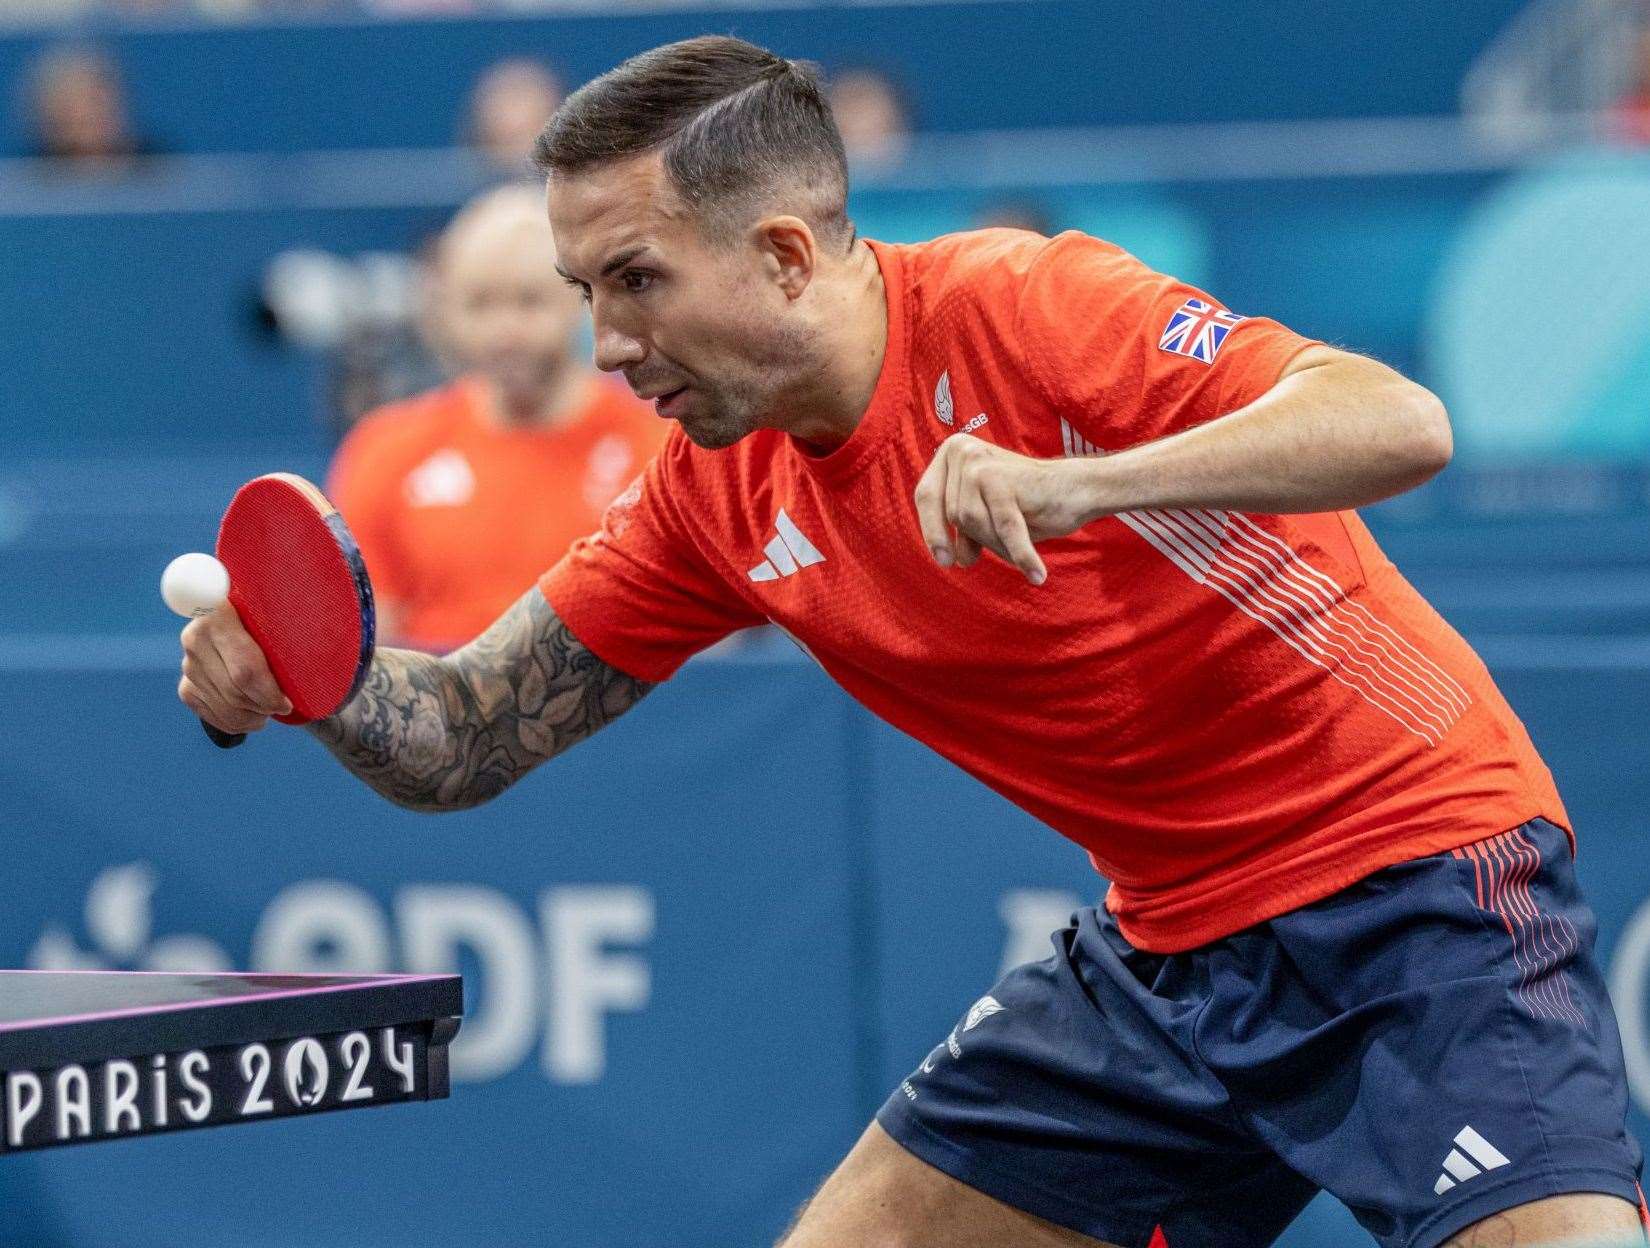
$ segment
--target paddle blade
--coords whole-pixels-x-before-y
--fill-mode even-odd
[[[230,574],[230,601],[262,651],[277,682],[293,705],[291,714],[278,717],[285,723],[300,724],[332,715],[353,697],[364,678],[373,654],[375,622],[370,585],[360,553],[341,517],[315,486],[292,474],[272,474],[251,480],[237,492],[222,520],[216,554]]]

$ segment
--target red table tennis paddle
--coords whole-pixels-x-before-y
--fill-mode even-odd
[[[289,724],[302,724],[337,713],[360,689],[374,654],[375,614],[370,584],[360,552],[338,512],[315,486],[294,474],[272,473],[253,479],[238,490],[221,520],[215,554],[231,577],[228,599],[265,656],[275,680],[294,708],[278,719]],[[202,721],[207,734],[220,748],[233,748],[245,741],[245,734],[226,733]]]

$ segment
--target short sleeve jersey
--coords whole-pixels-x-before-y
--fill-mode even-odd
[[[551,428],[502,428],[486,417],[479,381],[463,377],[448,386],[374,412],[350,431],[329,474],[328,490],[361,547],[375,590],[390,608],[398,642],[438,651],[449,650],[481,633],[580,537],[595,529],[606,507],[663,444],[667,429],[649,407],[609,379],[593,379],[576,408]]]
[[[912,491],[943,439],[959,432],[1038,458],[1113,453],[1218,418],[1261,398],[1308,341],[1268,318],[1245,317],[1093,237],[990,230],[910,246],[872,245],[887,290],[888,342],[875,396],[851,438],[825,455],[779,432],[760,431],[726,451],[704,452],[675,430],[665,451],[607,513],[603,527],[542,578],[542,591],[575,634],[605,661],[647,681],[667,679],[687,657],[735,629],[770,619],[786,630],[856,699],[1081,845],[1112,883],[1107,901],[1131,941],[1153,952],[1185,950],[1326,896],[1387,865],[1465,844],[1540,815],[1569,826],[1549,773],[1476,655],[1395,570],[1353,512],[1273,517],[1207,509],[1144,511],[1110,517],[1040,546],[1050,577],[1040,588],[989,555],[970,570],[936,566],[918,530]]]

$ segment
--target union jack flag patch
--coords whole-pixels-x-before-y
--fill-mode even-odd
[[[1232,329],[1247,318],[1216,307],[1207,301],[1195,298],[1186,300],[1172,315],[1160,339],[1159,346],[1162,350],[1212,364],[1221,346]]]

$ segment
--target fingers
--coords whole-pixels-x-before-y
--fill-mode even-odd
[[[178,697],[204,720],[227,732],[250,732],[263,727],[270,715],[289,713],[292,704],[279,689],[260,649],[248,634],[231,605],[225,604],[211,615],[191,622],[183,631],[181,639],[183,649],[182,674],[178,690]]]
[[[982,489],[982,495],[999,542],[994,551],[1018,568],[1032,585],[1042,585],[1047,578],[1046,568],[1035,548],[1024,516],[1016,500],[999,485],[993,484]]]
[[[947,474],[945,513],[947,523],[954,532],[953,548],[958,566],[966,568],[974,565],[981,555],[981,541],[989,541],[992,535],[986,532],[988,527],[973,498],[966,468],[966,449],[959,444],[950,456]]]
[[[919,483],[914,496],[924,541],[940,566],[972,567],[986,548],[1021,571],[1032,585],[1042,585],[1048,574],[1035,546],[1013,481],[1021,457],[999,449],[970,436],[957,433],[942,443]]]
[[[954,561],[945,504],[947,482],[948,442],[942,445],[920,479],[914,494],[919,525],[925,542],[936,562],[943,567],[950,566]]]
[[[231,708],[186,675],[179,681],[178,698],[200,719],[227,733],[247,733],[259,731],[267,725],[269,717]]]
[[[279,687],[261,650],[241,623],[232,605],[226,603],[220,610],[228,613],[215,628],[207,629],[206,636],[217,654],[223,672],[236,696],[247,708],[265,714],[283,714],[291,711],[291,704]]]

